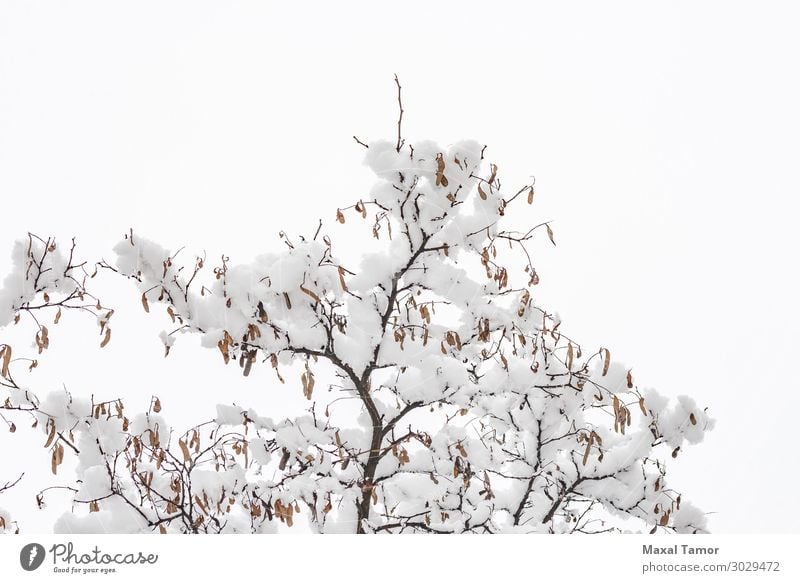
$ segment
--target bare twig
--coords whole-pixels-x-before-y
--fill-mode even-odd
[[[397,97],[399,109],[399,115],[397,123],[397,136],[396,151],[399,153],[405,141],[402,137],[401,127],[404,111],[402,103],[401,94],[402,89],[397,75],[395,74],[394,78],[397,88]]]
[[[1,493],[15,486],[21,481],[25,474],[24,475],[24,471],[17,479],[12,482],[8,482],[2,486],[0,488],[0,493]]]

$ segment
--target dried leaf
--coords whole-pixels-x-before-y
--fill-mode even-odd
[[[187,446],[185,440],[179,439],[177,444],[181,447],[181,451],[183,454],[183,461],[188,462],[192,461],[192,455],[189,451],[189,447]]]
[[[146,292],[142,294],[141,298],[141,302],[145,311],[145,312],[149,313],[149,304],[146,296]]]
[[[44,445],[45,448],[49,448],[55,440],[56,434],[56,427],[55,423],[52,419],[48,419],[47,425],[50,429],[46,442]]]
[[[604,353],[604,358],[602,375],[605,376],[607,375],[610,365],[610,361],[611,357],[610,350],[606,349],[607,348],[602,348],[600,353]]]
[[[229,364],[228,363],[230,359],[227,342],[221,339],[218,343],[218,347],[224,359],[225,364]]]
[[[111,338],[111,331],[110,327],[106,327],[106,329],[104,337],[100,345],[101,348],[105,347],[109,342]]]
[[[491,175],[487,181],[490,185],[493,185],[496,178],[498,167],[494,164],[490,164]]]
[[[317,302],[321,301],[320,300],[319,296],[315,293],[309,289],[305,288],[301,283],[300,287],[301,291],[302,291]]]
[[[435,182],[436,186],[441,186],[448,187],[448,181],[444,174],[445,164],[443,156],[440,152],[436,156],[437,168],[435,176]]]
[[[244,365],[243,376],[248,377],[251,371],[252,366],[255,361],[256,356],[257,352],[256,350],[252,350],[247,353],[246,359]]]
[[[303,387],[303,392],[305,397],[309,400],[312,398],[313,390],[315,382],[313,373],[309,368],[306,362],[306,370],[301,376],[301,380]]]
[[[554,239],[553,231],[549,225],[550,224],[545,224],[546,228],[548,237],[553,245],[556,245]]]
[[[259,301],[257,307],[258,311],[259,321],[263,323],[267,323],[268,321],[268,315],[263,305],[263,302]]]
[[[10,345],[5,345],[2,350],[2,367],[0,372],[4,378],[9,378],[9,367],[11,359],[12,353],[12,349]]]
[[[57,468],[63,462],[64,449],[61,444],[57,444],[53,449],[51,460],[51,470],[54,475],[57,474]]]

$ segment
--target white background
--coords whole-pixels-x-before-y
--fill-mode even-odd
[[[174,249],[186,244],[188,257],[205,249],[212,258],[224,251],[238,262],[281,244],[276,232],[312,233],[321,217],[334,235],[334,210],[365,195],[372,179],[360,163],[363,150],[351,137],[393,139],[397,112],[392,75],[397,72],[404,87],[405,137],[450,143],[468,136],[484,142],[509,189],[536,176],[537,191],[530,222],[552,219],[557,245],[537,245],[538,303],[561,314],[565,328],[588,347],[606,346],[632,368],[637,382],[671,395],[690,394],[719,421],[705,442],[669,462],[670,483],[708,513],[713,532],[796,532],[800,392],[794,364],[800,337],[796,266],[800,113],[798,12],[790,2],[367,2],[1,2],[0,7],[0,274],[6,271],[12,242],[29,232],[58,236],[63,245],[75,234],[86,259],[112,258],[111,247],[129,228]],[[133,287],[104,275],[96,282],[116,309],[113,342],[101,352],[93,323],[67,318],[51,334],[51,352],[29,380],[35,387],[58,388],[63,381],[75,393],[128,397],[130,408],[146,409],[151,393],[161,396],[170,419],[189,422],[212,416],[214,402],[238,401],[264,409],[285,401],[272,375],[259,372],[248,379],[184,340],[166,362],[157,335],[167,317],[143,314]],[[32,493],[54,481],[39,437],[25,427],[12,436],[0,428],[0,484],[26,470],[25,484],[0,499],[29,533],[47,531],[63,505],[36,512]]]

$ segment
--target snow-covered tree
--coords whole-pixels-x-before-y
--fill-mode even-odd
[[[639,388],[629,369],[612,359],[609,348],[589,349],[563,331],[559,317],[534,302],[538,279],[529,248],[534,237],[554,238],[548,222],[533,225],[522,213],[534,200],[534,184],[506,192],[495,165],[484,162],[485,147],[469,140],[445,148],[431,142],[404,143],[398,128],[397,140],[366,143],[366,163],[378,180],[355,204],[337,209],[333,225],[296,239],[282,233],[281,247],[241,266],[224,257],[210,272],[203,257],[182,265],[181,256],[131,231],[115,248],[116,261],[99,265],[135,280],[145,312],[162,303],[175,330],[161,334],[167,355],[180,334],[200,334],[207,356],[238,367],[246,377],[256,365],[272,368],[275,385],[302,394],[308,406],[292,418],[274,419],[241,405],[219,403],[214,421],[179,433],[167,423],[155,398],[148,411],[130,416],[120,401],[94,402],[60,391],[40,400],[14,380],[10,345],[2,353],[6,413],[25,408],[44,431],[54,473],[66,451],[78,454],[75,514],[64,515],[56,529],[134,532],[271,532],[303,522],[315,532],[403,533],[600,532],[611,530],[705,532],[706,518],[666,482],[667,460],[701,438],[714,422],[686,395],[672,402],[653,390]],[[32,238],[15,249],[17,271],[0,294],[0,325],[25,312],[74,308],[92,311],[107,343],[111,315],[72,272],[78,269],[49,242]],[[334,241],[342,231],[365,238],[358,260],[339,256]],[[37,346],[47,349],[47,328],[37,322]]]

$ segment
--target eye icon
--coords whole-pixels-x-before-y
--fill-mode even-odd
[[[24,546],[20,552],[20,563],[23,569],[27,571],[33,571],[41,566],[46,556],[46,552],[43,546],[37,543],[31,543]]]

